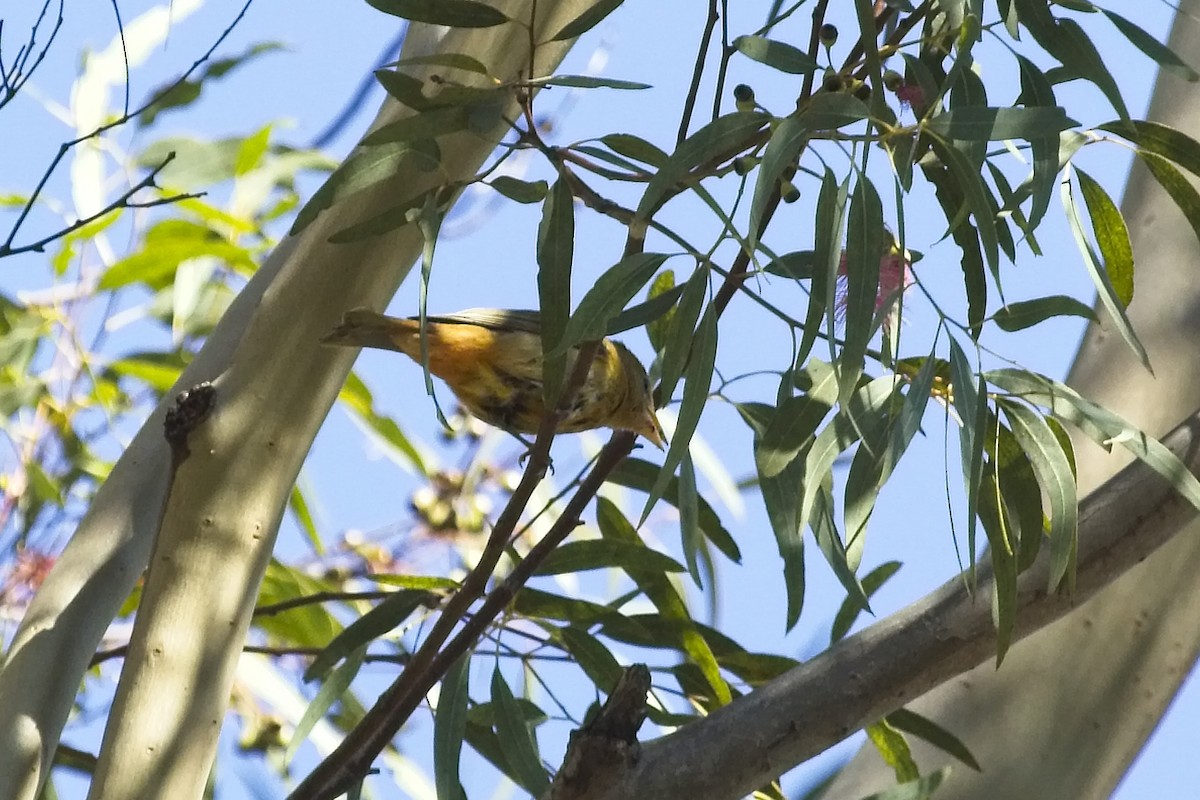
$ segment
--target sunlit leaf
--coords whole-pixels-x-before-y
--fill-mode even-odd
[[[1118,208],[1102,186],[1077,166],[1075,170],[1088,211],[1094,235],[1104,261],[1104,267],[1109,281],[1123,306],[1128,307],[1133,298],[1134,288],[1134,259],[1128,229]]]

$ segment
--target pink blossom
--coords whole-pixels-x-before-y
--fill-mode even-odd
[[[880,260],[879,279],[875,304],[876,313],[892,303],[915,282],[910,260],[898,248],[892,247]],[[835,294],[837,303],[836,314],[839,321],[843,321],[848,297],[848,260],[844,250],[839,261],[837,286]]]
[[[925,97],[923,91],[918,84],[902,83],[894,92],[903,105],[920,111],[925,105]]]

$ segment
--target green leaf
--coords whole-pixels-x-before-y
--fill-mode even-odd
[[[812,132],[799,115],[790,115],[782,120],[773,130],[763,155],[751,203],[749,229],[749,247],[755,248],[762,234],[763,219],[768,200],[779,191],[780,181],[788,170],[794,170],[800,153]]]
[[[860,176],[850,200],[846,245],[846,297],[844,306],[845,320],[844,342],[838,364],[839,398],[844,404],[854,391],[862,372],[866,350],[872,334],[879,287],[880,261],[885,251],[885,234],[881,201],[873,185],[864,176]]]
[[[1078,23],[1071,19],[1063,18],[1058,20],[1054,47],[1049,51],[1059,58],[1067,69],[1092,82],[1107,98],[1121,119],[1126,120],[1131,119],[1128,110],[1121,95],[1119,86],[1113,77],[1104,58]]]
[[[214,79],[222,78],[236,69],[248,64],[261,55],[286,49],[284,45],[278,42],[260,42],[248,48],[239,55],[210,60],[195,79],[176,80],[151,92],[151,99],[137,116],[138,127],[151,126],[160,114],[170,110],[183,108],[191,105],[201,96],[204,86]]]
[[[866,726],[865,731],[868,738],[884,760],[894,771],[898,783],[919,779],[919,770],[912,756],[909,746],[901,733],[884,720]]]
[[[770,116],[760,112],[735,112],[720,117],[698,130],[682,142],[650,180],[636,211],[637,218],[647,220],[672,196],[680,190],[679,184],[686,181],[692,169],[704,163],[729,157],[752,142],[754,137],[769,123]]]
[[[299,479],[297,483],[292,489],[289,496],[288,506],[308,543],[316,553],[321,554],[325,549],[306,497],[301,488],[301,483]]]
[[[313,661],[304,674],[304,680],[309,681],[323,677],[333,665],[345,656],[393,630],[402,624],[420,607],[431,598],[427,592],[411,590],[400,590],[390,595],[336,636]]]
[[[626,309],[614,317],[607,328],[606,334],[610,336],[642,326],[651,326],[661,319],[669,320],[674,317],[676,303],[682,294],[684,286],[675,286],[655,295],[652,283],[650,299]],[[663,275],[672,272],[668,269]]]
[[[565,180],[561,178],[554,184],[543,205],[537,240],[538,283],[542,346],[544,355],[544,398],[547,409],[555,407],[565,375],[566,352],[554,355],[554,348],[562,340],[570,317],[571,297],[571,277],[575,229],[573,197]]]
[[[351,243],[378,236],[392,231],[412,223],[431,198],[436,197],[438,193],[445,191],[450,187],[433,187],[405,201],[389,207],[377,214],[362,221],[338,230],[328,238],[329,243],[340,244]]]
[[[932,146],[938,157],[949,167],[966,202],[966,206],[974,218],[987,265],[993,276],[999,278],[999,251],[995,217],[994,217],[988,191],[980,175],[971,165],[961,151],[952,145],[933,139]]]
[[[697,497],[697,520],[701,530],[709,540],[732,561],[739,564],[741,556],[736,543],[727,529],[722,525],[719,517],[713,508],[704,497]],[[653,487],[660,472],[658,465],[638,458],[626,458],[607,477],[608,482],[649,493]],[[662,499],[678,508],[680,502],[678,480],[673,477],[662,494]]]
[[[950,755],[977,772],[982,772],[982,768],[967,747],[954,735],[931,720],[906,708],[900,708],[884,717],[887,722],[898,730],[914,735]]]
[[[763,267],[764,271],[771,274],[799,281],[812,279],[815,262],[815,251],[809,250],[787,253],[776,258]]]
[[[695,326],[703,308],[708,286],[708,270],[699,266],[689,278],[683,289],[677,308],[669,326],[662,356],[659,389],[660,404],[666,404],[672,397],[690,355],[695,337]]]
[[[550,351],[549,355],[561,355],[582,342],[600,339],[606,334],[611,322],[625,306],[642,288],[667,259],[668,255],[642,252],[627,256],[603,273],[583,297],[575,311],[567,321],[561,338]]]
[[[1052,136],[1056,139],[1059,132],[1080,125],[1077,121],[1066,116],[1065,110],[1060,107],[968,107],[958,107],[922,122],[923,127],[934,134],[947,138],[980,141],[994,141],[1010,139],[1034,140]]]
[[[437,66],[450,68],[487,76],[490,72],[487,66],[472,56],[459,53],[434,53],[429,55],[409,57],[388,64],[389,67],[416,66]]]
[[[681,543],[688,572],[699,590],[704,588],[700,573],[699,558],[703,551],[704,543],[698,520],[698,492],[696,482],[695,469],[690,452],[686,450],[680,464],[677,482],[679,489],[678,507],[680,512]]]
[[[1026,301],[1012,302],[998,310],[993,316],[993,321],[1003,330],[1012,332],[1031,327],[1053,317],[1066,316],[1079,317],[1093,321],[1098,321],[1091,307],[1072,297],[1061,295],[1054,295]]]
[[[1200,510],[1200,483],[1180,460],[1160,441],[1146,434],[1120,416],[1084,398],[1064,384],[1041,375],[1020,370],[1002,369],[986,373],[983,377],[989,382],[1028,401],[1048,408],[1055,417],[1070,422],[1086,435],[1109,450],[1113,444],[1120,444],[1166,479],[1185,498]]]
[[[254,258],[249,251],[208,226],[181,219],[168,219],[156,223],[146,232],[142,246],[134,253],[112,264],[103,274],[97,288],[104,291],[122,288],[134,283],[141,283],[152,289],[161,289],[170,285],[180,264],[191,259],[212,257],[230,266],[252,272],[255,267]]]
[[[367,0],[369,5],[387,14],[412,21],[461,28],[483,28],[497,26],[509,21],[508,17],[498,10],[484,3],[473,0]]]
[[[535,797],[540,797],[549,788],[549,782],[538,753],[537,744],[521,709],[497,666],[493,672],[491,682],[491,697],[495,712],[496,731],[504,758],[521,786]]]
[[[434,721],[433,744],[433,759],[435,786],[439,800],[465,800],[466,796],[460,781],[460,762],[462,745],[465,738],[469,699],[469,676],[471,653],[466,652],[453,662],[442,679]]]
[[[785,625],[789,631],[796,625],[802,612],[805,587],[804,545],[801,530],[800,501],[804,480],[805,461],[801,459],[795,459],[774,476],[766,476],[759,472],[759,487],[784,568],[783,573],[787,598]],[[757,438],[755,444],[757,450],[759,443]]]
[[[870,110],[862,101],[850,94],[821,92],[813,96],[801,112],[802,118],[810,129],[816,131],[834,130],[867,119],[870,115]]]
[[[649,571],[639,567],[625,570],[665,618],[681,624],[679,633],[683,650],[704,676],[718,703],[722,705],[729,703],[732,698],[728,685],[721,676],[715,656],[707,640],[698,630],[677,590],[664,573]],[[606,498],[600,497],[597,501],[597,522],[604,538],[633,543],[640,540],[637,532],[616,506]]]
[[[351,154],[347,159],[312,196],[299,213],[289,232],[292,236],[302,230],[323,211],[333,206],[338,200],[388,179],[396,173],[406,161],[412,161],[422,169],[436,167],[440,161],[440,149],[432,139],[395,142],[373,147],[365,147]]]
[[[1198,242],[1200,242],[1200,194],[1185,176],[1169,161],[1156,153],[1138,148],[1137,153],[1143,163],[1162,187],[1170,196],[1191,226]]]
[[[509,176],[501,175],[491,180],[488,185],[507,198],[516,202],[524,204],[530,204],[540,202],[546,197],[549,186],[545,180],[531,181],[525,181]]]
[[[775,410],[755,447],[755,461],[760,475],[769,478],[778,475],[804,450],[811,445],[817,428],[837,401],[838,384],[836,371],[828,364],[815,358],[808,361],[803,371],[811,380],[811,387],[803,394],[785,399]]]
[[[1002,496],[993,464],[987,464],[981,474],[977,513],[987,535],[990,547],[988,553],[992,568],[992,595],[991,600],[993,621],[996,631],[996,666],[1000,666],[1011,644],[1016,622],[1018,583],[1018,572],[1013,547],[1016,532],[1012,530],[1012,521],[1008,505]],[[988,420],[1000,430],[1006,430],[994,416]]]
[[[375,408],[372,393],[356,372],[351,372],[338,397],[365,431],[371,436],[396,463],[402,466],[415,468],[422,474],[427,474],[428,470],[421,453],[405,434],[392,417],[379,414]]]
[[[672,300],[664,304],[662,313],[649,320],[645,324],[647,335],[655,352],[661,351],[665,344],[670,325],[675,313],[674,301],[682,292],[682,286],[678,292],[672,292],[676,287],[674,271],[669,269],[661,272],[651,284],[647,297],[647,303],[666,296],[671,296]]]
[[[819,65],[805,52],[791,45],[760,36],[744,35],[735,38],[732,43],[734,48],[751,59],[772,67],[777,70],[791,74],[808,74],[817,70]]]
[[[1058,170],[1059,135],[1029,138],[1033,160],[1033,172],[1030,187],[1033,203],[1028,217],[1027,232],[1037,227],[1047,210]],[[1016,55],[1020,69],[1022,93],[1021,100],[1028,106],[1045,108],[1055,107],[1057,103],[1053,88],[1042,72],[1027,58]]]
[[[1133,22],[1111,11],[1097,7],[1131,43],[1163,68],[1190,82],[1198,82],[1200,76],[1175,53],[1167,46],[1159,41]]]
[[[632,134],[622,133],[616,133],[601,137],[600,141],[616,153],[628,158],[643,162],[652,166],[661,167],[669,160],[668,154],[649,142]]]
[[[558,41],[575,38],[593,28],[621,5],[624,0],[597,0],[586,9],[583,13],[567,24],[552,37],[549,41]]]
[[[711,381],[715,366],[718,339],[717,314],[715,306],[709,305],[697,328],[690,359],[685,369],[686,381],[675,430],[658,477],[648,496],[642,512],[639,524],[643,523],[671,481],[675,472],[687,451],[709,397]]]
[[[927,800],[946,779],[950,773],[950,767],[943,767],[942,769],[919,778],[871,795],[861,800]]]
[[[841,245],[847,198],[847,182],[839,186],[831,170],[826,168],[817,202],[814,235],[813,269],[808,305],[800,344],[797,351],[796,363],[802,363],[808,356],[824,320],[832,357],[835,321],[835,291],[842,250]]]
[[[1113,321],[1122,337],[1146,369],[1153,374],[1147,352],[1133,329],[1119,295],[1089,244],[1072,194],[1070,181],[1063,181],[1060,187],[1060,194],[1074,238],[1089,274],[1097,290],[1099,299]]]
[[[1188,135],[1161,123],[1144,120],[1115,120],[1097,127],[1121,136],[1136,144],[1141,148],[1171,161],[1195,175],[1200,176],[1200,143]]]
[[[1080,168],[1074,167],[1089,214],[1094,234],[1104,261],[1105,271],[1118,299],[1126,308],[1132,300],[1134,291],[1134,259],[1128,230],[1118,207],[1100,185]]]
[[[285,751],[284,758],[290,762],[299,746],[305,741],[315,725],[323,718],[328,711],[346,692],[362,666],[366,652],[365,645],[348,654],[346,662],[333,671],[324,682],[298,722]]]
[[[857,600],[847,597],[843,602],[835,616],[831,627],[830,642],[831,646],[841,640],[850,630],[864,608]],[[889,561],[877,567],[865,576],[861,582],[864,593],[869,598],[875,594],[901,567],[901,563],[896,561]]]
[[[628,630],[632,629],[637,630],[638,625],[625,616],[609,607],[589,601],[566,597],[526,587],[518,592],[512,604],[513,612],[522,616],[535,619],[548,619],[567,622],[573,625],[586,628],[599,623],[610,624],[618,629]],[[650,636],[643,631],[642,636]]]
[[[1056,436],[1044,418],[1020,403],[997,399],[997,406],[1003,410],[1015,437],[1029,458],[1038,480],[1049,500],[1051,563],[1048,590],[1053,592],[1072,568],[1077,544],[1078,520],[1078,504],[1072,465]]]
[[[652,88],[652,85],[638,82],[593,76],[579,75],[557,75],[528,81],[533,86],[553,86],[579,88],[608,88],[624,90],[642,90]]]
[[[181,352],[146,352],[132,354],[109,364],[105,370],[103,375],[131,378],[142,382],[157,392],[165,393],[175,384],[187,364]]]
[[[597,689],[606,693],[611,692],[622,675],[623,670],[608,648],[597,639],[581,629],[573,627],[565,627],[556,631],[556,636],[578,664]]]
[[[636,543],[600,539],[568,542],[561,545],[551,552],[535,571],[535,575],[551,575],[580,572],[597,569],[637,567],[662,572],[682,572],[685,568],[671,557],[648,547],[643,542]]]
[[[362,141],[363,146],[370,147],[403,142],[420,142],[463,130],[468,126],[468,109],[463,106],[452,106],[448,105],[419,111],[386,124],[370,132]]]

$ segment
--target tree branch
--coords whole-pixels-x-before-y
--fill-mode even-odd
[[[738,798],[766,783],[948,679],[982,663],[995,652],[995,634],[991,617],[991,574],[987,567],[980,569],[980,584],[973,597],[957,576],[922,601],[866,629],[757,690],[670,735],[645,743],[636,762],[615,763],[606,775],[594,776],[588,791],[571,796],[573,800],[618,800],[633,797],[679,800]],[[1077,583],[1074,597],[1048,592],[1048,548],[1019,580],[1017,640],[1062,617],[1160,547],[1197,516],[1196,509],[1174,492],[1163,478],[1139,461],[1125,469],[1081,502]],[[1200,470],[1200,415],[1197,411],[1162,440],[1194,473]]]

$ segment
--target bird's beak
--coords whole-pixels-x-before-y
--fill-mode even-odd
[[[665,450],[666,437],[659,421],[653,409],[647,409],[645,418],[642,425],[637,432],[661,450]]]

